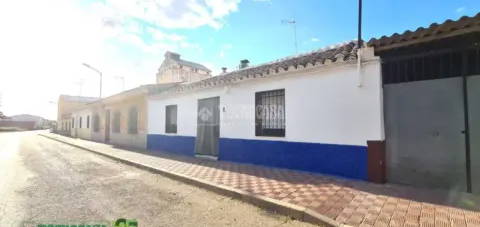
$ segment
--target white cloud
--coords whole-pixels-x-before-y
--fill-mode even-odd
[[[126,17],[131,17],[143,20],[154,25],[165,28],[193,28],[205,25],[208,25],[215,28],[220,28],[223,24],[223,18],[229,14],[238,10],[238,5],[241,0],[185,0],[181,1],[167,0],[105,0],[108,7],[113,9],[116,13]]]
[[[183,41],[187,38],[186,37],[181,35],[175,34],[168,34],[158,29],[156,29],[151,27],[147,29],[148,33],[157,41],[165,41],[165,40],[178,42],[179,41]]]
[[[229,50],[233,48],[232,44],[223,44],[221,47],[219,54],[220,59],[221,58],[224,58],[226,54]]]
[[[310,41],[315,42],[319,42],[320,40],[318,38],[314,37],[310,39],[312,40]]]
[[[466,8],[464,7],[460,7],[455,10],[457,13],[461,13],[465,11]]]
[[[48,102],[57,100],[59,94],[79,95],[79,85],[74,83],[83,80],[82,96],[98,96],[98,75],[80,64],[84,61],[104,72],[103,91],[104,97],[118,92],[122,89],[115,76],[124,76],[127,89],[143,84],[155,82],[155,75],[166,50],[181,52],[186,49],[202,52],[202,48],[187,37],[176,33],[168,32],[163,28],[190,28],[207,25],[217,28],[221,27],[225,16],[237,10],[239,0],[187,0],[183,1],[169,0],[106,0],[106,3],[95,3],[88,5],[82,0],[67,1],[61,0],[50,0],[49,5],[39,1],[18,0],[0,2],[0,25],[2,32],[0,39],[0,63],[0,93],[2,93],[2,106],[0,110],[9,115],[24,113],[36,114],[53,119],[56,117],[56,105]],[[215,70],[215,64],[204,63]]]

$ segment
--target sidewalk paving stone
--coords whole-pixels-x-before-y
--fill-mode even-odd
[[[53,138],[110,156],[129,161],[155,167],[162,170],[210,182],[217,185],[222,185],[253,194],[270,198],[305,208],[343,224],[354,226],[442,226],[457,226],[480,227],[480,197],[472,194],[439,190],[432,190],[387,184],[383,185],[298,171],[253,165],[228,162],[207,160],[184,156],[178,156],[162,152],[135,152],[115,147],[111,145],[67,137],[49,133],[44,135]]]

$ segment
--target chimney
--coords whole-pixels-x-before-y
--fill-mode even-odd
[[[245,59],[240,61],[240,66],[239,67],[240,69],[247,68],[249,63],[249,60]]]
[[[175,53],[173,52],[167,51],[164,56],[165,56],[165,59],[179,60],[180,58],[180,54]]]
[[[222,73],[225,74],[223,73],[227,73],[227,68],[225,67],[220,68],[222,69]]]

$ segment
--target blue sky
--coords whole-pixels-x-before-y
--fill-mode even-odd
[[[263,63],[295,54],[293,28],[287,24],[281,24],[282,20],[296,19],[297,23],[297,42],[300,53],[355,39],[357,34],[357,0],[137,0],[49,0],[47,5],[44,1],[17,0],[0,2],[0,25],[2,32],[0,39],[0,60],[3,64],[0,68],[0,110],[9,115],[24,113],[36,114],[52,119],[56,117],[56,101],[60,94],[94,96],[98,95],[98,75],[80,64],[85,62],[101,70],[104,76],[103,95],[111,95],[121,91],[123,87],[119,77],[123,77],[126,89],[149,83],[155,83],[155,75],[167,50],[178,52],[185,59],[201,63],[212,69],[215,75],[224,66],[231,70],[238,66],[240,59],[249,59],[253,65]],[[463,15],[472,16],[480,11],[480,1],[474,0],[364,0],[363,36],[365,40],[428,25],[448,19],[457,19]]]
[[[215,71],[224,66],[231,68],[235,67],[240,59],[247,58],[255,65],[264,62],[290,55],[295,54],[293,28],[286,24],[281,24],[282,20],[294,18],[297,22],[297,42],[299,52],[309,51],[340,42],[356,39],[357,25],[357,0],[303,0],[299,1],[287,0],[244,0],[236,4],[237,9],[230,12],[219,20],[220,27],[204,25],[193,28],[165,28],[141,19],[135,21],[145,28],[153,28],[166,33],[172,33],[187,37],[189,41],[195,43],[197,48],[182,48],[177,51],[185,58],[201,62],[207,62],[216,67]],[[456,19],[463,15],[473,16],[480,11],[480,3],[476,0],[441,1],[437,0],[405,0],[401,1],[385,0],[364,0],[364,27],[363,36],[365,40],[411,29],[415,29],[420,26],[427,26],[434,22],[442,22],[447,19]],[[145,32],[140,36],[147,42],[155,42],[151,37],[151,33]]]

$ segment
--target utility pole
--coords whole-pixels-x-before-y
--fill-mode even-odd
[[[294,34],[294,41],[295,51],[296,55],[298,53],[297,36],[296,27],[297,21],[295,19],[292,19],[288,20],[281,20],[282,24],[288,24],[292,25]]]
[[[102,72],[99,70],[93,67],[88,64],[84,63],[82,63],[82,65],[98,73],[99,75],[100,81],[99,90],[100,90],[99,94],[99,98],[103,97],[102,96]]]
[[[357,40],[359,48],[361,48],[363,44],[362,37],[362,0],[358,0],[358,35]]]

